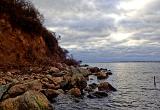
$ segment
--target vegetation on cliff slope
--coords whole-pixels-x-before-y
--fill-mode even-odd
[[[54,58],[54,60],[57,60],[57,58],[63,62],[64,62],[70,65],[76,65],[80,63],[76,61],[72,58],[68,58],[66,57],[68,53],[58,45],[58,42],[54,33],[47,30],[43,25],[44,19],[43,15],[39,13],[39,12],[29,0],[0,0],[0,19],[2,18],[6,19],[7,17],[7,20],[13,29],[17,29],[25,33],[29,33],[28,34],[35,39],[35,37],[40,37],[41,35],[43,39],[47,48],[48,48],[47,55],[48,56]],[[36,51],[31,48],[30,47],[29,56],[30,54],[29,58],[30,58],[32,62],[33,60],[34,55],[31,54],[35,53],[31,51]],[[5,56],[4,54],[3,56]],[[17,56],[19,56],[18,54]],[[28,52],[27,53],[28,55]]]

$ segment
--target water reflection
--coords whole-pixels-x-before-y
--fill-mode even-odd
[[[96,66],[109,69],[112,70],[113,74],[108,80],[113,86],[117,88],[118,92],[110,93],[108,97],[101,99],[91,99],[85,98],[78,103],[74,103],[73,101],[68,101],[69,99],[65,100],[65,102],[60,104],[56,104],[56,110],[58,110],[62,107],[63,108],[65,108],[65,110],[159,110],[160,108],[160,63],[135,63],[130,62],[132,63],[104,63],[90,64],[88,65]],[[97,81],[95,77],[96,76],[90,76],[89,80],[90,78],[91,80],[87,83],[93,83],[91,82]],[[156,83],[156,88],[154,85],[154,77],[155,75]],[[63,101],[63,100],[64,99],[60,100]]]

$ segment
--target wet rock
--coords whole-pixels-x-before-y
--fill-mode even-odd
[[[81,99],[77,98],[72,99],[75,101],[73,102],[79,103],[81,101],[79,100]]]
[[[97,97],[90,93],[86,96],[91,99],[97,98]]]
[[[95,89],[99,86],[95,83],[94,83],[87,85],[93,89]]]
[[[50,84],[47,82],[43,82],[43,88],[48,89],[57,89],[55,85],[56,84]]]
[[[108,71],[108,69],[104,68],[100,68],[100,71]]]
[[[99,71],[101,70],[97,67],[93,67],[88,69],[93,73],[101,72]]]
[[[72,88],[73,88],[73,84],[72,86],[69,80],[69,82],[67,81],[62,81],[60,84],[60,88],[64,91],[68,90]]]
[[[69,70],[72,75],[77,74],[79,74],[80,73],[78,69],[76,67],[72,66],[70,66],[70,70]]]
[[[112,85],[107,82],[102,82],[104,83],[100,83],[98,86],[98,90],[101,91],[117,91]]]
[[[54,84],[59,85],[61,85],[59,84],[63,81],[63,77],[53,77],[52,80],[54,83]]]
[[[94,90],[92,87],[88,86],[83,90],[89,92],[93,92]]]
[[[108,78],[108,74],[105,73],[107,72],[100,72],[96,73],[97,78],[101,80],[102,79],[104,79]]]
[[[39,80],[35,80],[33,81],[32,81],[20,84],[16,84],[9,89],[7,93],[4,97],[5,98],[11,97],[15,97],[22,94],[27,91],[30,90],[40,91],[42,89],[42,85]]]
[[[89,98],[100,98],[107,97],[108,96],[107,92],[103,91],[96,91],[91,93],[90,93],[86,96]]]
[[[48,100],[42,93],[34,91],[28,91],[23,94],[23,95],[15,97],[16,98],[10,98],[3,101],[0,105],[0,110],[53,110],[53,109]]]
[[[61,92],[57,90],[49,89],[45,89],[41,91],[48,99],[52,101],[53,98],[56,98],[60,93],[61,95]]]
[[[80,89],[76,88],[72,88],[72,89],[68,91],[69,94],[75,96],[76,97],[80,97],[81,96],[81,92]]]
[[[65,75],[67,73],[61,72],[57,72],[59,73],[52,73],[52,76],[55,77],[61,77]]]
[[[78,69],[80,73],[81,74],[85,77],[87,77],[92,74],[91,73],[88,69],[81,68],[79,67]]]
[[[80,65],[80,67],[89,67],[89,65],[87,64],[83,64],[85,65]]]
[[[75,82],[75,86],[81,90],[82,93],[83,90],[84,89],[87,87],[87,82],[85,78],[83,77],[78,77],[74,79],[76,83]]]
[[[107,71],[107,73],[105,74],[112,75],[112,72],[111,71]]]
[[[70,88],[76,87],[80,89],[82,92],[85,87],[86,89],[87,84],[87,80],[84,78],[82,74],[74,74],[71,76],[64,76],[64,79],[60,84],[61,89],[65,90],[63,91],[67,90],[72,89]]]

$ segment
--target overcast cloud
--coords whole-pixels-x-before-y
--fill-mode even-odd
[[[62,38],[59,42],[62,47],[68,49],[76,58],[84,61],[85,62],[119,61],[126,60],[132,61],[133,60],[160,60],[160,0],[32,0],[35,5],[44,16],[45,17],[45,21],[44,25],[49,29],[53,31],[62,36]]]

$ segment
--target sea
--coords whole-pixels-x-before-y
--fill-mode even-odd
[[[102,98],[90,99],[86,97],[85,97],[81,99],[75,99],[65,95],[57,97],[54,104],[55,110],[160,110],[160,62],[115,62],[111,63],[88,63],[88,65],[102,68],[106,68],[112,71],[113,75],[110,76],[106,81],[110,83],[111,85],[117,89],[117,92],[112,92],[108,93],[108,97]],[[155,76],[155,80],[154,82],[154,78]]]

